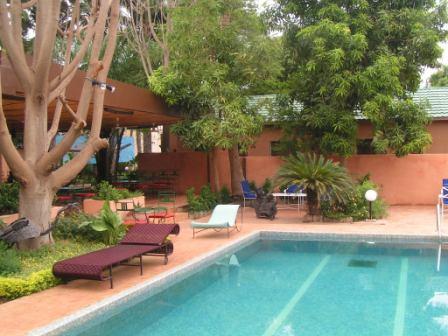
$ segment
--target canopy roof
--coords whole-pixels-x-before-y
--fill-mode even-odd
[[[102,128],[108,130],[117,126],[131,128],[146,128],[158,125],[172,124],[180,119],[179,115],[171,111],[162,99],[156,96],[148,90],[142,89],[135,86],[114,80],[108,79],[107,83],[113,85],[117,89],[112,93],[106,90],[104,105],[104,110]],[[3,95],[3,107],[9,127],[12,132],[20,132],[23,130],[25,101],[23,91],[6,57],[3,57],[0,67]],[[66,95],[66,100],[75,112],[84,81],[86,76],[85,72],[78,70],[74,78],[67,88]],[[70,115],[67,111],[63,111],[61,117],[59,130],[64,131],[68,129],[72,123],[72,119]],[[51,69],[50,78],[53,78],[62,71],[59,65],[54,64]],[[50,104],[48,111],[48,118],[49,128],[53,117],[55,101]],[[87,121],[87,128],[90,128],[92,109],[91,107]]]

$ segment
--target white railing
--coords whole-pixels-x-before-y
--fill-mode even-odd
[[[436,206],[436,229],[438,234],[439,240],[438,250],[437,257],[437,263],[436,268],[438,273],[440,271],[441,259],[442,247],[443,243],[442,236],[442,226],[444,214],[442,213],[444,212],[443,205],[443,196],[441,193],[439,196],[439,201]]]

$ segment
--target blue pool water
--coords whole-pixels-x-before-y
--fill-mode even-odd
[[[108,314],[64,334],[89,336],[110,335],[260,335],[317,336],[322,335],[361,336],[386,335],[399,336],[448,335],[448,255],[442,254],[442,266],[440,272],[436,271],[437,246],[425,244],[345,243],[309,241],[259,241],[172,286],[167,290],[148,298],[142,298],[131,307],[113,309]]]

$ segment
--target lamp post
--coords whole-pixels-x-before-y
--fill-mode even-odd
[[[376,200],[378,195],[376,191],[371,189],[368,189],[365,194],[365,198],[369,203],[369,217],[371,221],[372,219],[372,202]]]

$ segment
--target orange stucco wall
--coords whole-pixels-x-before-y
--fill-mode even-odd
[[[196,190],[199,190],[201,186],[208,183],[207,160],[206,154],[199,152],[173,152],[171,153],[143,153],[138,155],[138,169],[141,174],[156,172],[159,172],[163,170],[176,170],[179,176],[174,182],[174,187],[177,192],[183,192],[190,187],[195,187]]]
[[[442,179],[448,177],[448,154],[412,154],[402,158],[398,158],[393,155],[357,155],[350,158],[346,161],[346,165],[351,173],[360,176],[369,173],[373,181],[380,185],[381,189],[381,193],[388,203],[392,205],[403,204],[417,205],[424,204],[437,204],[437,196],[440,192],[441,184]]]
[[[425,153],[448,153],[448,120],[435,120],[427,127],[432,137],[432,144],[425,149]],[[271,154],[270,146],[272,141],[278,141],[281,137],[282,133],[281,129],[270,127],[266,127],[263,132],[249,151],[248,156],[270,156]],[[367,139],[372,138],[372,125],[367,121],[360,121],[358,124],[358,130],[357,135],[358,139]]]
[[[269,156],[271,153],[271,141],[277,141],[281,138],[282,134],[281,129],[272,127],[265,127],[261,135],[257,139],[254,145],[250,148],[248,152],[248,156]]]
[[[394,155],[356,155],[346,160],[345,164],[349,171],[355,178],[370,174],[371,179],[380,186],[380,192],[389,205],[428,205],[437,203],[437,196],[440,192],[442,178],[448,178],[448,154],[412,154],[402,158],[398,158]],[[276,173],[282,162],[281,158],[268,156],[246,157],[247,176],[248,180],[253,180],[258,184],[262,184],[266,177],[272,178]]]
[[[356,155],[346,160],[345,165],[355,178],[368,174],[381,188],[380,193],[390,205],[407,204],[413,205],[428,204],[436,204],[441,184],[441,180],[448,177],[448,154],[412,154],[402,158],[398,158],[393,155]],[[207,183],[207,157],[204,153],[192,152],[184,152],[182,153],[150,154],[140,154],[139,169],[143,172],[148,172],[166,169],[176,169],[180,173],[176,189],[179,193],[192,186],[197,190],[203,185]],[[278,157],[266,156],[249,156],[244,158],[246,169],[246,176],[248,180],[252,180],[261,185],[266,178],[273,178],[282,163],[282,159]],[[218,156],[221,184],[229,186],[230,182],[228,158],[225,151],[221,151]]]

